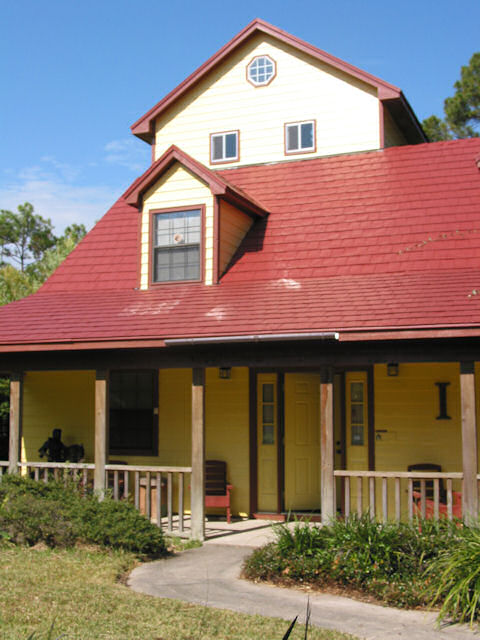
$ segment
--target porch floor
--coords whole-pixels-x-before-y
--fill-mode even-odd
[[[271,526],[280,523],[278,521],[253,519],[237,519],[228,524],[224,518],[218,518],[209,516],[206,520],[205,527],[205,543],[225,545],[243,546],[255,548],[262,546],[275,539],[275,535]],[[178,528],[178,516],[173,516],[173,528],[170,534],[188,538],[190,534],[190,516],[186,515],[184,518],[184,531],[179,535]],[[169,531],[167,518],[162,518],[162,527],[165,532]],[[291,522],[288,526],[294,526],[295,522]]]

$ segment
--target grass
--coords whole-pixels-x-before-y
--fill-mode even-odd
[[[34,640],[64,638],[68,640],[190,640],[218,639],[222,640],[281,639],[289,624],[282,620],[247,615],[158,598],[132,592],[119,579],[132,569],[137,561],[133,554],[121,551],[109,552],[91,548],[55,549],[18,547],[8,544],[0,548],[0,637],[4,640],[27,640],[33,632]],[[347,640],[353,637],[332,631],[309,628],[309,640]],[[304,638],[303,626],[295,627],[290,639]],[[53,633],[50,627],[55,620]]]

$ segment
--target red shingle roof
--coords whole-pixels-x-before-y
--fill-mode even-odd
[[[480,150],[479,139],[393,148],[372,152],[240,168],[218,172],[232,184],[259,201],[271,212],[268,218],[256,221],[219,285],[186,284],[158,286],[149,291],[137,291],[139,211],[120,199],[36,295],[0,309],[0,344],[149,339],[313,331],[364,331],[468,327],[480,328],[480,172],[474,161]]]

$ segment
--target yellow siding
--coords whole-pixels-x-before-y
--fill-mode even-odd
[[[384,147],[398,146],[407,144],[404,134],[400,130],[385,107],[384,112]]]
[[[386,365],[375,365],[375,427],[377,431],[375,446],[376,470],[399,470],[406,471],[409,464],[427,462],[440,464],[445,472],[462,470],[459,366],[455,363],[434,363],[432,364],[400,364],[398,377],[388,377],[386,373]],[[450,382],[447,391],[447,410],[451,420],[437,420],[439,409],[439,393],[435,382]],[[378,432],[385,429],[386,433]]]
[[[235,486],[232,495],[232,513],[236,514],[247,515],[249,508],[249,429],[248,368],[233,368],[230,380],[218,379],[218,369],[207,369],[206,382],[206,459],[219,459],[227,462],[228,480]],[[191,464],[191,402],[192,374],[190,369],[159,370],[159,457],[131,456],[122,456],[122,459],[131,464],[148,464],[188,466]],[[189,504],[189,489],[186,485],[187,492],[186,501],[187,509]]]
[[[379,107],[375,89],[337,70],[263,34],[259,34],[243,45],[156,121],[156,159],[173,143],[205,165],[210,165],[210,133],[240,130],[240,160],[232,165],[269,162],[288,159],[284,152],[284,123],[316,119],[317,156],[379,148]],[[255,55],[268,55],[276,61],[277,75],[269,85],[255,88],[246,79],[246,66]],[[293,158],[311,157],[316,154],[299,154]]]
[[[220,209],[220,235],[219,258],[219,272],[221,276],[224,272],[238,247],[253,223],[253,221],[251,217],[226,202],[221,202]]]
[[[375,449],[376,470],[406,471],[409,464],[426,463],[440,464],[443,472],[457,472],[462,470],[459,365],[455,363],[434,363],[432,364],[399,364],[399,377],[388,377],[386,373],[386,365],[377,365],[374,370],[375,386],[375,426],[376,430]],[[435,382],[450,382],[447,391],[447,410],[451,420],[436,420],[439,413],[439,393]],[[407,517],[407,482],[402,480],[401,487],[402,515]],[[394,517],[394,482],[389,480],[389,516]],[[377,492],[376,499],[377,513],[381,514],[381,484],[377,481]],[[453,490],[461,490],[461,483],[453,481]]]
[[[93,462],[94,458],[94,397],[95,373],[91,371],[57,371],[53,372],[27,372],[24,381],[22,452],[22,461],[40,461],[38,450],[52,433],[53,428],[60,428],[62,432],[62,441],[65,445],[84,444],[86,461]]]
[[[213,284],[213,229],[214,225],[213,218],[213,197],[210,190],[204,183],[178,164],[174,164],[145,195],[142,216],[141,245],[141,266],[140,283],[142,289],[148,289],[150,278],[149,269],[150,247],[150,210],[182,207],[189,207],[197,205],[205,205],[204,244],[204,284]]]
[[[232,513],[244,516],[249,512],[249,379],[247,368],[231,368],[231,379],[219,379],[217,368],[207,369],[206,380],[206,458],[223,460],[227,462],[228,481],[234,486],[232,493]]]

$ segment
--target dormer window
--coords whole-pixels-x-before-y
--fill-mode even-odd
[[[285,124],[285,153],[288,154],[302,153],[315,151],[315,121],[310,121]]]
[[[255,86],[264,86],[269,84],[275,76],[276,72],[276,64],[274,60],[265,54],[264,56],[256,56],[247,66],[247,78],[249,82]]]
[[[230,131],[228,132],[224,132],[211,134],[210,141],[210,155],[211,163],[222,163],[235,161],[239,159],[239,131]]]
[[[153,283],[188,281],[200,281],[201,273],[200,259],[201,253],[201,238],[202,212],[200,208],[153,212],[153,270],[152,279]]]

